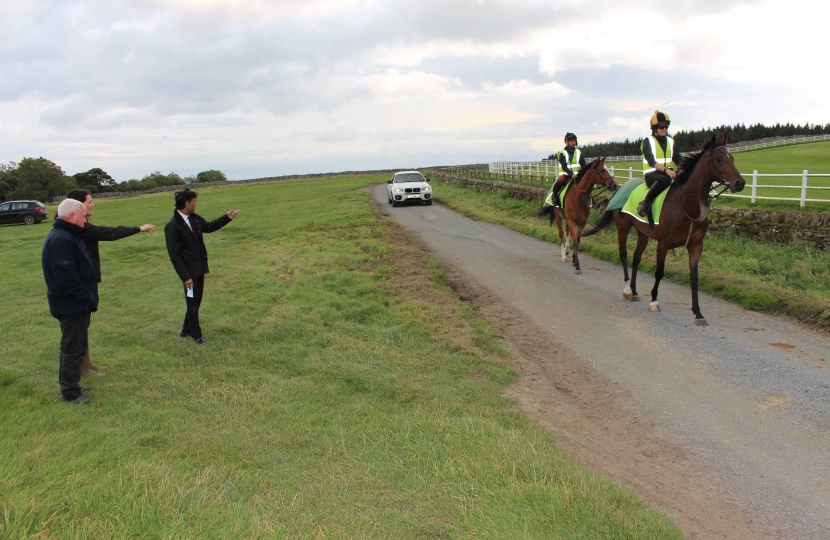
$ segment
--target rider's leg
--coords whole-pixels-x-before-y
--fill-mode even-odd
[[[560,206],[559,197],[559,193],[569,178],[569,176],[565,175],[560,175],[556,181],[553,188],[553,194],[552,201],[554,206]]]
[[[645,217],[650,206],[658,195],[671,184],[671,178],[665,172],[655,171],[646,177],[646,182],[651,184],[644,200],[638,205],[637,212],[640,216]]]

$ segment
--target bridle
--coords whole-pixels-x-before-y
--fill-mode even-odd
[[[589,191],[591,192],[592,204],[593,202],[593,197],[611,189],[612,184],[615,180],[614,176],[607,170],[603,164],[601,169],[595,168],[595,173],[600,179],[599,184],[604,188],[594,194],[593,187],[597,185],[595,181],[593,186],[589,189],[587,188],[581,190],[575,181],[573,185],[574,189],[581,195],[586,195]],[[582,198],[580,196],[578,205],[582,206],[581,202]]]
[[[691,194],[684,190],[682,185],[677,184],[680,191],[685,196],[698,199],[700,210],[699,215],[696,219],[689,216],[682,203],[680,206],[685,216],[693,222],[702,222],[707,218],[710,210],[711,200],[708,195],[712,190],[712,184],[717,183],[723,188],[711,198],[715,199],[729,189],[729,182],[722,176],[713,159],[713,153],[719,148],[724,148],[727,156],[729,156],[728,150],[722,146],[718,146],[707,150],[709,169],[709,176],[714,169],[717,178],[709,183],[709,188],[705,190],[704,195]]]

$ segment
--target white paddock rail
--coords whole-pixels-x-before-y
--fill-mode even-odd
[[[826,178],[830,180],[830,174],[824,174],[810,173],[806,170],[799,174],[761,174],[755,169],[751,174],[741,173],[748,181],[746,187],[750,189],[750,195],[725,192],[720,196],[749,199],[754,203],[758,200],[798,201],[801,207],[805,207],[807,202],[817,202],[830,203],[830,199],[808,198],[808,190],[830,190],[830,185],[810,185],[810,179]],[[531,177],[544,178],[544,182],[550,182],[551,178],[555,179],[559,174],[559,163],[551,160],[543,160],[535,162],[494,162],[489,164],[490,173],[520,178]],[[638,167],[616,168],[612,165],[607,168],[620,184],[624,180],[629,181],[642,176],[642,169]],[[790,198],[784,197],[762,196],[757,194],[758,188],[763,189],[800,189],[800,196]],[[801,185],[759,184],[759,178],[801,178]]]
[[[825,178],[830,179],[830,174],[822,174],[810,173],[806,170],[799,174],[760,174],[755,169],[752,174],[740,173],[748,181],[745,189],[750,187],[751,195],[725,192],[720,196],[750,199],[753,204],[758,200],[799,201],[801,207],[805,207],[807,202],[817,202],[830,203],[830,199],[824,199],[808,198],[808,190],[830,190],[830,186],[809,185],[810,178]],[[756,193],[759,188],[766,189],[772,188],[777,189],[797,189],[801,191],[800,196],[792,198],[767,196],[760,196]],[[627,176],[627,180],[641,177],[642,173],[640,168],[635,171],[633,167],[615,170],[615,166],[610,166],[609,171],[619,181]],[[801,185],[759,184],[759,178],[801,178]],[[716,193],[713,188],[712,194]]]

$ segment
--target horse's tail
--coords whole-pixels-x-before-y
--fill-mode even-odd
[[[539,217],[549,217],[550,223],[552,225],[554,221],[555,215],[555,207],[551,205],[546,205],[535,214]]]
[[[586,237],[591,236],[599,232],[609,226],[613,221],[613,209],[605,212],[593,228],[587,231],[581,233],[580,237]]]

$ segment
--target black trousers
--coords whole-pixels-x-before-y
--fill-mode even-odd
[[[62,397],[66,401],[71,401],[80,396],[81,392],[80,384],[82,363],[88,348],[88,330],[90,322],[90,312],[73,318],[59,320],[62,333],[60,345],[60,356],[59,379]]]
[[[187,297],[187,288],[184,289],[187,308],[182,328],[182,333],[190,334],[191,337],[196,338],[202,337],[202,333],[199,321],[199,311],[202,300],[204,289],[204,274],[200,277],[193,280],[193,298]]]
[[[660,171],[653,171],[645,176],[645,181],[648,187],[651,188],[656,184],[661,188],[656,191],[661,191],[666,188],[670,185],[672,180],[670,176],[664,172]]]

